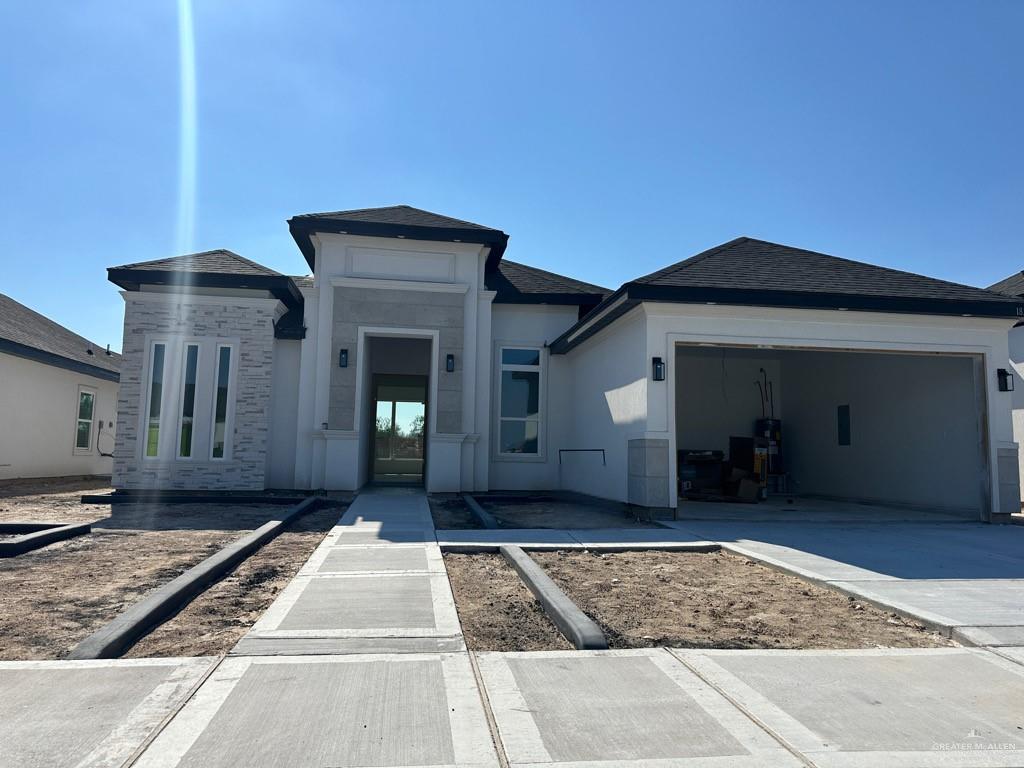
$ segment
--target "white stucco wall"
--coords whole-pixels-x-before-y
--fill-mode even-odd
[[[1013,328],[1009,333],[1009,358],[1015,375],[1015,388],[1011,394],[1013,430],[1015,441],[1019,444],[1024,443],[1024,326],[1017,328]],[[1021,497],[1024,498],[1024,452],[1018,455],[1020,471],[1020,485]]]
[[[301,342],[297,340],[287,340],[275,339],[274,344],[266,475],[266,484],[268,488],[285,489],[295,488],[295,454],[297,434],[295,427],[298,416],[299,385]]]
[[[574,306],[494,304],[492,316],[492,362],[489,379],[493,407],[490,417],[490,488],[501,490],[548,490],[560,487],[558,449],[567,447],[572,415],[572,370],[565,357],[549,355],[545,347],[575,323],[578,317],[578,308]],[[500,404],[500,349],[504,346],[536,347],[542,350],[540,456],[500,456],[498,443]]]
[[[81,475],[110,475],[112,470],[112,458],[101,456],[97,446],[97,433],[101,421],[103,436],[98,447],[108,454],[113,451],[113,437],[118,387],[117,383],[58,368],[0,352],[0,479]],[[96,395],[91,445],[88,451],[74,450],[79,386],[92,387]]]
[[[573,453],[564,455],[560,470],[561,488],[621,501],[627,501],[627,463],[628,440],[645,438],[650,380],[643,309],[636,308],[564,356],[570,367],[571,393],[566,406],[571,416],[571,426],[562,447],[573,449],[604,449],[607,463],[603,466],[599,453]]]

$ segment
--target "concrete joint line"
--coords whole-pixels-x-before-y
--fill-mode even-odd
[[[135,750],[123,764],[122,768],[131,768],[153,742],[167,726],[191,700],[197,692],[215,672],[227,656],[221,653],[181,700],[161,721],[146,738]]]
[[[265,544],[284,530],[293,520],[320,505],[324,500],[317,497],[310,497],[290,510],[278,520],[271,521],[242,537],[166,584],[153,590],[106,625],[79,643],[71,652],[68,659],[88,659],[117,658],[147,633],[168,619]]]
[[[463,494],[463,498],[466,504],[482,524],[489,529],[497,529],[499,526],[495,518],[488,512],[476,501],[474,497],[468,494]]]
[[[554,582],[532,558],[518,546],[501,546],[499,550],[502,555],[517,572],[522,580],[541,604],[545,612],[552,620],[561,633],[579,650],[603,650],[608,648],[608,643],[600,627],[585,614]]]
[[[484,712],[498,759],[501,768],[510,768],[510,763],[506,754],[496,719],[491,706],[482,674],[477,661],[475,653],[471,651],[467,651],[472,670],[476,683]]]
[[[815,768],[815,763],[782,737],[775,732],[714,681],[707,676],[697,667],[687,662],[683,655],[670,648],[664,648],[666,652],[684,666],[700,680],[711,688],[773,739],[803,764],[809,768]]]

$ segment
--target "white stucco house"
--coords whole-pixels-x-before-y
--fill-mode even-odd
[[[0,294],[0,480],[83,475],[111,475],[114,447],[114,424],[118,393],[120,355],[93,343],[5,295]]]
[[[1009,358],[1010,368],[1016,376],[1015,380],[1018,385],[1024,382],[1024,319],[1020,319],[1009,332]],[[1013,431],[1015,440],[1019,445],[1024,439],[1024,385],[1014,387],[1011,393]],[[989,287],[990,289],[1024,301],[1024,272],[1017,272]],[[1021,494],[1024,499],[1024,454],[1020,457],[1021,465]]]
[[[499,230],[404,206],[293,216],[289,229],[313,276],[288,277],[223,250],[110,268],[108,278],[122,288],[126,307],[114,481],[118,488],[261,489],[356,489],[370,482],[421,482],[428,491],[570,490],[651,507],[674,507],[679,500],[683,468],[697,454],[730,456],[765,416],[784,425],[774,468],[791,493],[934,508],[995,520],[1019,508],[1018,459],[1011,423],[1011,394],[1001,390],[1008,351],[1007,333],[1024,311],[1019,298],[748,238],[739,238],[610,290],[506,260],[507,235]]]

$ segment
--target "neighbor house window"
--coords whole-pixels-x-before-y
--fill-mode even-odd
[[[541,371],[541,350],[533,348],[502,348],[501,352],[499,453],[509,455],[539,455]]]
[[[231,358],[231,347],[220,345],[217,349],[217,362],[214,397],[213,431],[211,445],[211,456],[215,459],[221,459],[225,457],[228,413],[228,403],[230,380]]]
[[[166,348],[163,343],[153,344],[150,371],[150,382],[146,424],[145,457],[157,457],[159,453],[159,445],[162,395],[163,389],[165,354]]]
[[[183,373],[178,456],[184,458],[191,458],[193,445],[196,384],[199,346],[195,344],[188,344],[185,348]]]
[[[95,402],[95,391],[79,387],[76,425],[75,450],[87,452],[91,450],[92,427],[93,427]]]

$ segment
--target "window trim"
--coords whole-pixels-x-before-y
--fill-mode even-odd
[[[492,408],[494,415],[494,459],[499,461],[518,462],[546,462],[546,384],[548,349],[544,343],[502,341],[495,344],[495,367],[496,373],[494,390],[496,398],[496,407]],[[538,376],[538,411],[536,419],[529,418],[505,417],[501,416],[502,379],[505,371],[537,372]],[[533,422],[537,423],[537,453],[511,453],[502,451],[501,430],[502,421],[512,421]],[[504,364],[503,359],[504,350],[523,350],[538,352],[538,365]]]
[[[235,394],[237,381],[238,351],[238,345],[233,343],[219,342],[215,345],[213,363],[212,394],[210,411],[209,432],[209,441],[207,453],[207,460],[213,462],[223,462],[231,460],[233,456],[233,435],[235,408]],[[218,377],[220,370],[220,355],[223,348],[230,349],[228,372],[227,401],[225,405],[224,438],[224,455],[220,457],[213,456],[216,436],[217,405],[216,401],[218,384]]]
[[[73,455],[91,455],[94,451],[94,429],[97,422],[97,409],[98,393],[95,387],[80,384],[77,388],[77,395],[75,403],[75,414],[73,438]],[[90,420],[80,419],[81,398],[83,393],[91,394],[93,406]],[[78,445],[78,426],[85,421],[89,421],[88,446],[83,448]]]
[[[186,341],[181,344],[180,361],[180,368],[178,372],[178,382],[177,411],[174,452],[174,460],[179,461],[191,462],[196,460],[196,453],[198,413],[200,378],[201,371],[202,345],[197,341]],[[186,456],[181,455],[182,436],[182,428],[184,424],[184,408],[188,355],[189,348],[196,348],[196,366],[192,408],[192,423],[190,455]]]
[[[140,451],[143,460],[149,462],[161,461],[161,443],[164,439],[165,404],[167,391],[169,350],[172,346],[166,339],[153,339],[149,342],[146,369],[144,380],[145,385],[142,394],[145,400],[139,440]],[[156,349],[159,345],[163,347],[162,376],[160,398],[160,411],[155,455],[149,455],[148,450],[148,438],[151,415],[152,403],[153,369]]]

